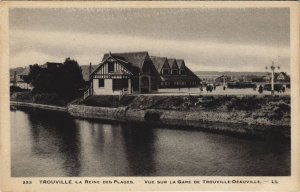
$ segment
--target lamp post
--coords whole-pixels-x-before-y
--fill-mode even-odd
[[[276,68],[274,64],[274,61],[272,61],[272,65],[270,66],[271,72],[271,94],[274,95],[274,72]],[[280,66],[277,66],[278,70],[280,69]],[[268,70],[268,66],[266,66],[266,70]]]

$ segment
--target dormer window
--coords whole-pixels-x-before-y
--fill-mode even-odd
[[[110,73],[114,72],[114,63],[108,63],[108,73]]]
[[[163,69],[162,74],[166,75],[169,74],[169,69]]]
[[[178,70],[176,69],[172,69],[172,74],[174,75],[178,75]]]
[[[180,72],[181,75],[184,75],[185,74],[185,70],[183,69],[181,69]]]

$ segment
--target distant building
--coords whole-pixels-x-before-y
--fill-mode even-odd
[[[220,76],[218,75],[210,74],[212,75],[206,74],[208,75],[198,75],[198,78],[200,78],[203,84],[214,84],[216,79]]]
[[[26,89],[31,89],[33,88],[29,85],[31,84],[26,83],[24,80],[29,73],[30,70],[29,67],[27,67],[20,73],[18,75],[16,71],[13,72],[15,73],[11,76],[10,77],[10,86],[21,87],[19,88]]]
[[[219,84],[223,84],[225,81],[225,83],[231,81],[232,79],[232,77],[230,76],[222,75],[218,77],[215,79],[215,82]]]
[[[40,66],[42,68],[46,68],[52,70],[50,69],[55,69],[63,66],[63,64],[62,63],[52,62],[46,62],[45,64]]]
[[[10,78],[10,86],[15,86],[19,87],[23,89],[32,89],[32,86],[29,84],[25,82],[26,77],[28,76],[30,72],[30,68],[33,66],[31,64],[29,67],[25,67],[25,68],[21,73],[17,74],[15,70],[13,77],[12,75]],[[63,65],[62,63],[50,62],[46,62],[45,64],[41,65],[38,66],[45,69],[47,69],[45,68],[53,70],[62,66]]]
[[[288,73],[282,72],[278,73],[274,73],[274,82],[281,83],[290,83],[290,76],[288,75],[286,74]]]

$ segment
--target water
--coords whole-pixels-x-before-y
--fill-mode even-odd
[[[183,130],[152,127],[148,125],[128,123],[124,124],[75,119],[64,113],[44,111],[18,111],[11,111],[11,134],[12,144],[11,161],[12,165],[11,169],[13,177],[74,176],[176,176],[265,176],[290,175],[290,145],[263,141],[246,140],[222,135],[190,130]]]

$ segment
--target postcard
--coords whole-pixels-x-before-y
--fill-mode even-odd
[[[1,108],[0,122],[1,128],[1,191],[8,191],[230,191],[300,191],[299,116],[299,3],[294,1],[244,2],[153,1],[39,1],[21,2],[1,2],[1,42],[0,46]]]

